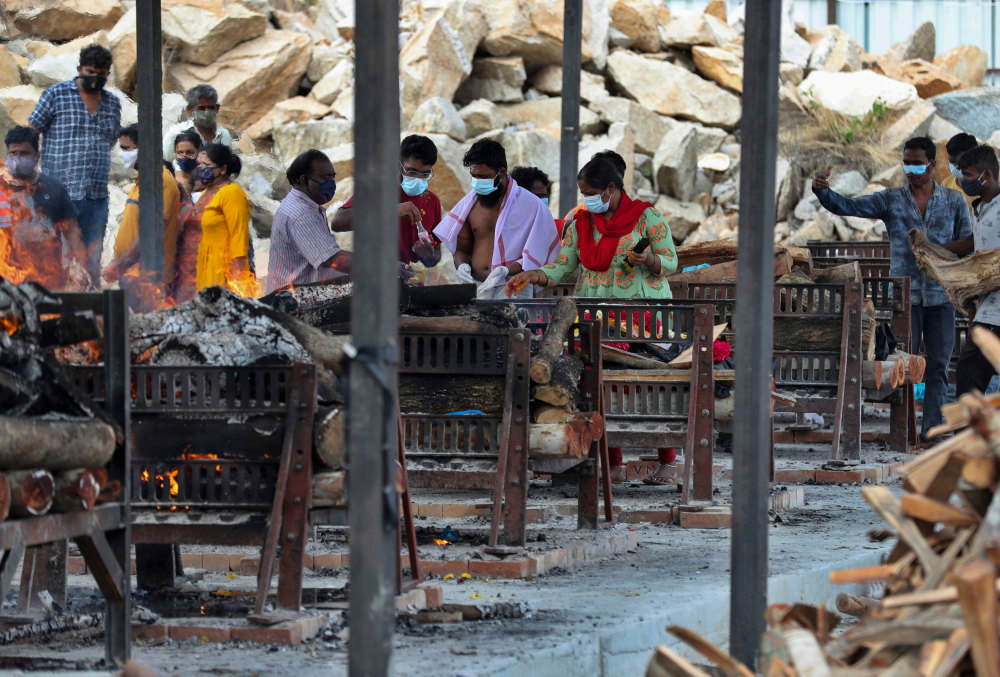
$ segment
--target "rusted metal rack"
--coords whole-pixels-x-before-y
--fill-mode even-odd
[[[43,580],[65,591],[65,541],[75,541],[106,602],[105,619],[105,656],[108,663],[120,666],[129,658],[131,633],[130,539],[128,493],[130,460],[129,421],[129,406],[128,314],[126,294],[118,290],[89,294],[59,294],[60,304],[39,308],[40,312],[67,315],[78,313],[104,314],[104,364],[94,370],[107,386],[107,394],[102,403],[105,410],[125,434],[107,468],[109,480],[121,482],[123,489],[123,500],[97,505],[90,511],[48,515],[0,522],[0,599],[6,596],[18,564],[28,551],[33,555],[30,564],[25,557],[25,568],[35,575],[22,577],[22,587],[29,580],[29,588],[36,591]],[[42,554],[53,544],[60,548],[52,561]],[[31,590],[22,592],[21,598],[30,598]]]
[[[598,450],[592,447],[587,458],[530,460],[529,365],[530,329],[513,329],[505,333],[453,334],[410,332],[400,335],[400,379],[425,375],[474,376],[503,380],[503,409],[479,414],[402,411],[402,440],[411,465],[409,476],[413,487],[479,490],[493,491],[493,518],[489,543],[498,543],[502,516],[504,542],[523,545],[526,537],[525,523],[529,468],[542,473],[578,472],[581,490],[578,499],[580,528],[596,528],[598,520],[597,475]],[[588,365],[581,382],[581,412],[599,412],[599,344],[594,323],[582,322],[571,326],[570,349]],[[610,496],[606,495],[605,516],[611,515]],[[446,468],[454,460],[464,469]],[[470,400],[467,407],[475,411],[477,403]],[[573,340],[573,333],[579,333],[579,343]]]
[[[811,240],[806,244],[814,260],[818,258],[835,258],[845,262],[850,260],[867,259],[890,259],[890,244],[889,240],[875,241],[860,241],[838,242]]]
[[[602,365],[601,401],[606,423],[606,442],[608,446],[653,448],[671,446],[682,448],[692,456],[693,481],[684,481],[684,499],[710,500],[712,495],[712,459],[716,435],[714,420],[714,379],[712,359],[713,306],[705,304],[681,305],[671,299],[657,300],[624,299],[620,301],[575,297],[579,318],[597,321],[600,327],[599,340],[605,342],[650,343],[671,343],[692,347],[694,358],[691,369],[635,370],[612,370]],[[540,327],[548,322],[555,307],[555,300],[540,299],[519,301],[515,305],[527,312],[528,327]]]

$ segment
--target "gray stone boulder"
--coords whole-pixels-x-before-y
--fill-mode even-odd
[[[996,130],[1000,129],[1000,89],[993,87],[983,87],[972,89],[954,91],[934,97],[931,101],[940,117],[951,122],[966,132],[974,135],[979,139],[988,139]]]

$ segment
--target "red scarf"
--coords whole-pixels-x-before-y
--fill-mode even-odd
[[[581,208],[575,215],[581,264],[590,271],[603,272],[609,269],[617,250],[620,239],[632,231],[642,213],[647,209],[654,206],[650,203],[631,199],[622,190],[620,204],[609,223],[602,214],[594,214]],[[593,231],[595,227],[602,237],[595,244]]]

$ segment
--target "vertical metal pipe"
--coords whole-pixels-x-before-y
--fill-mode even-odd
[[[827,25],[837,24],[837,0],[827,0]]]
[[[350,672],[351,677],[388,675],[392,648],[397,555],[398,499],[394,484],[396,448],[396,392],[398,349],[398,279],[395,246],[385,246],[397,241],[399,176],[398,0],[356,0],[355,131],[355,199],[354,226],[356,266],[353,270],[352,334],[358,353],[349,369],[349,478],[350,550],[353,563],[350,574]]]
[[[765,625],[768,560],[767,504],[769,469],[768,455],[771,427],[769,408],[773,331],[773,261],[778,105],[778,69],[781,38],[781,0],[748,0],[746,5],[743,114],[742,123],[739,243],[737,282],[740,296],[735,315],[735,330],[740,342],[740,356],[736,363],[734,439],[738,441],[734,453],[733,521],[732,525],[730,653],[750,666],[755,666]]]
[[[576,176],[578,169],[579,139],[580,79],[582,59],[582,0],[564,0],[564,24],[562,99],[561,123],[562,127],[560,151],[560,173],[559,214],[565,214],[576,204],[577,192]]]
[[[138,159],[140,204],[139,211],[140,260],[152,284],[163,284],[164,248],[163,195],[162,162],[161,158],[162,138],[161,90],[162,84],[160,0],[145,0],[136,3],[137,93],[140,155]]]

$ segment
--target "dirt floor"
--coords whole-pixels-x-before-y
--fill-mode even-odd
[[[695,530],[648,524],[612,526],[601,533],[626,533],[632,528],[639,542],[631,551],[599,558],[572,568],[560,568],[528,580],[471,579],[431,580],[444,588],[444,603],[524,602],[523,618],[443,624],[420,624],[401,617],[397,624],[392,675],[438,674],[442,677],[472,675],[640,674],[654,646],[669,639],[664,628],[672,623],[692,627],[715,641],[724,642],[728,625],[728,591],[730,583],[729,529]],[[865,532],[883,525],[861,499],[858,486],[805,485],[805,507],[770,514],[770,601],[831,603],[837,591],[826,583],[828,569],[877,563],[886,545],[870,542]],[[195,639],[133,649],[133,658],[160,675],[346,675],[348,634],[343,610],[313,608],[308,612],[324,616],[325,628],[316,639],[294,647],[247,643],[203,644]],[[59,635],[47,640],[0,647],[0,673],[19,657],[47,656],[51,674],[109,674],[100,669],[102,631],[94,629]],[[188,569],[176,595],[177,606],[198,607],[198,600],[216,599],[213,590],[251,591],[256,578]],[[589,535],[575,530],[575,517],[546,509],[545,523],[528,525],[528,554],[588,541]],[[680,502],[680,494],[673,489],[632,482],[615,488],[615,502],[630,510],[667,508]],[[776,467],[816,467],[829,457],[829,447],[781,445],[776,452]],[[528,508],[575,504],[575,486],[553,486],[549,481],[533,481]],[[469,516],[457,519],[421,518],[417,528],[431,534],[450,526],[461,534],[482,535],[489,527],[485,516]],[[75,609],[102,607],[89,576],[70,576],[70,599]],[[306,587],[328,591],[346,586],[348,570],[306,571]],[[322,529],[308,551],[315,553],[347,552],[343,530]],[[731,456],[717,453],[716,501],[725,505],[731,499]],[[473,538],[471,544],[448,546],[420,545],[421,558],[471,556],[482,548]],[[485,502],[485,497],[459,492],[418,492],[414,502]],[[253,598],[230,596],[219,609],[206,601],[207,614],[228,613],[242,619]],[[864,444],[863,459],[866,464],[895,463],[908,457],[886,452],[882,443]],[[868,411],[866,429],[885,425],[880,413]],[[163,599],[148,600],[139,592],[134,602],[163,608]],[[2,613],[11,613],[16,593],[9,595]]]

